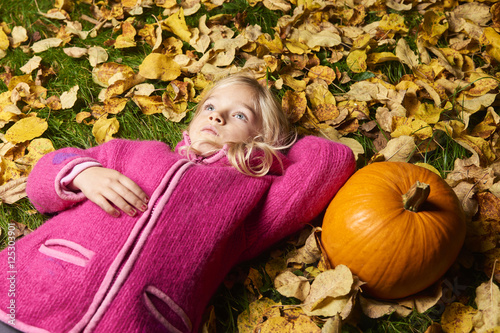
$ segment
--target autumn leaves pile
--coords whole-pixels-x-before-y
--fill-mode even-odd
[[[20,68],[3,67],[0,76],[7,88],[0,93],[0,200],[11,204],[23,197],[26,176],[39,158],[54,149],[50,140],[42,136],[49,126],[46,119],[38,116],[37,110],[66,111],[74,113],[74,121],[84,126],[91,126],[96,143],[105,142],[120,134],[119,114],[136,107],[146,115],[162,113],[167,121],[181,122],[213,81],[222,76],[243,70],[252,71],[263,83],[270,84],[279,94],[284,109],[301,132],[321,135],[343,142],[352,148],[357,157],[378,161],[412,161],[444,176],[462,201],[470,221],[466,248],[468,265],[478,265],[490,277],[496,259],[500,258],[499,238],[500,172],[500,119],[498,112],[500,45],[500,3],[493,1],[466,2],[450,1],[394,1],[252,0],[241,4],[247,8],[263,7],[278,17],[272,33],[255,24],[248,24],[247,10],[224,11],[225,0],[149,0],[93,1],[54,0],[52,9],[37,14],[52,23],[50,36],[43,37],[31,28],[0,21],[0,58],[8,59],[13,49],[20,48],[32,58]],[[95,84],[103,88],[93,103],[81,108],[74,108],[82,88],[77,85],[60,94],[44,88],[44,83],[58,75],[44,60],[44,52],[52,48],[62,48],[67,57],[87,59],[84,63]],[[427,154],[444,154],[443,137],[465,148],[468,157],[456,160],[454,170],[439,170],[423,161]],[[110,57],[110,50],[135,53],[138,45],[147,45],[141,64],[135,67],[122,59]],[[113,39],[102,44],[92,42],[97,35],[111,28]],[[366,137],[372,143],[373,151],[365,151],[369,146],[359,144],[354,138]],[[76,6],[86,6],[92,15],[74,15]],[[395,79],[387,71],[398,67],[404,74]],[[500,264],[492,275],[499,282]],[[74,46],[76,40],[85,42],[85,47]]]

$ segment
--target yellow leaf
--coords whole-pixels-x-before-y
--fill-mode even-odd
[[[303,314],[301,315],[293,315],[288,318],[284,317],[273,317],[267,320],[256,328],[256,331],[262,333],[274,333],[278,332],[283,333],[321,333],[321,329],[315,324],[311,318]]]
[[[257,42],[264,46],[268,49],[270,53],[279,54],[283,53],[283,43],[281,39],[276,33],[273,40],[268,34],[262,34],[257,37]]]
[[[460,303],[454,302],[447,306],[444,312],[441,317],[441,325],[445,333],[466,333],[471,331],[473,327],[472,320],[477,311],[471,307],[464,305]]]
[[[308,77],[314,79],[318,78],[324,80],[328,85],[332,83],[336,78],[336,74],[334,70],[332,68],[325,66],[315,66],[310,69],[308,73]]]
[[[116,63],[112,62],[98,64],[92,71],[92,78],[95,83],[103,87],[107,87],[115,82],[119,80],[124,80],[132,78],[136,75],[135,74],[132,68],[126,65]]]
[[[327,84],[316,83],[318,82],[313,82],[307,86],[306,90],[306,94],[312,108],[316,108],[320,105],[327,104],[336,105],[336,101],[335,98],[328,88]]]
[[[459,95],[456,100],[457,104],[463,108],[466,111],[472,114],[485,108],[491,105],[495,101],[497,93],[488,93],[483,95],[479,97],[470,97],[464,92]]]
[[[0,31],[0,50],[7,50],[7,47],[8,49],[10,43],[8,38],[4,31],[1,28]]]
[[[475,85],[470,89],[465,92],[468,96],[474,96],[478,97],[484,95],[492,90],[498,88],[499,84],[499,80],[493,77],[486,74],[474,72],[470,75],[469,81]]]
[[[142,63],[139,67],[139,74],[144,77],[148,79],[160,79],[164,81],[171,81],[176,79],[181,74],[181,70],[179,65],[172,58],[162,54],[156,53],[151,53],[144,59]]]
[[[5,139],[13,143],[18,143],[33,139],[43,134],[48,127],[47,120],[36,117],[27,117],[18,121],[11,127],[7,131],[5,135]]]
[[[481,36],[481,40],[485,45],[489,45],[495,48],[499,49],[500,47],[500,34],[497,32],[491,27],[486,27],[483,31],[483,35]]]
[[[109,98],[104,101],[104,110],[106,113],[113,114],[117,114],[122,111],[125,107],[128,100],[128,98]]]
[[[29,172],[29,167],[15,162],[0,156],[1,163],[0,164],[0,184],[5,184],[12,181],[28,176]]]
[[[408,162],[417,150],[417,147],[415,143],[415,139],[411,136],[407,135],[402,135],[395,138],[390,139],[387,143],[386,147],[380,150],[379,154],[384,157],[384,161],[404,162]]]
[[[353,42],[352,48],[355,49],[363,49],[367,47],[372,39],[371,38],[370,34],[366,33],[364,34],[362,34],[356,38]]]
[[[385,14],[379,24],[379,29],[381,29],[387,32],[388,36],[393,37],[395,33],[406,33],[408,32],[408,28],[406,26],[404,22],[404,17],[400,15],[395,13],[390,13],[392,14]]]
[[[366,62],[371,65],[379,64],[384,62],[391,61],[397,61],[400,59],[392,53],[390,52],[381,52],[379,53],[372,53],[368,54]]]
[[[263,0],[263,3],[265,7],[271,10],[275,11],[279,10],[286,13],[286,12],[290,11],[291,7],[291,5],[289,1],[281,0]]]
[[[285,74],[283,74],[280,76],[282,80],[283,78],[283,83],[294,90],[295,91],[303,91],[307,88],[306,87],[307,82],[303,80],[298,80],[294,79],[291,75]]]
[[[366,71],[367,67],[366,61],[367,59],[367,55],[365,50],[354,50],[349,53],[349,54],[346,60],[346,62],[350,70],[356,73],[361,73]]]
[[[393,126],[394,130],[391,134],[392,138],[396,138],[403,135],[408,136],[413,136],[423,140],[427,139],[432,137],[433,131],[429,124],[422,120],[411,117],[408,118],[404,117],[393,117]]]
[[[238,332],[243,333],[253,333],[256,326],[260,323],[264,321],[264,315],[269,318],[270,317],[279,316],[279,310],[275,305],[281,305],[281,303],[277,303],[270,299],[265,297],[260,299],[249,304],[248,309],[239,314],[237,321]]]
[[[55,150],[52,143],[49,139],[43,138],[38,138],[31,141],[27,148],[29,153],[22,157],[16,160],[16,162],[24,165],[28,165],[32,167],[37,163],[40,158],[49,153]]]
[[[162,112],[163,104],[162,98],[159,96],[147,96],[137,95],[133,97],[133,100],[141,110],[144,114],[149,115]]]
[[[100,117],[95,123],[93,127],[92,132],[98,144],[101,144],[110,140],[113,139],[112,135],[118,132],[119,128],[119,121],[115,118],[111,118],[107,119],[106,117]]]
[[[437,107],[433,104],[425,103],[420,103],[417,111],[414,115],[416,119],[419,119],[429,124],[434,124],[438,122],[440,118],[440,116],[443,110],[443,108]],[[450,110],[452,106],[450,102],[447,102],[447,103],[444,109],[450,108]]]
[[[122,23],[122,34],[117,37],[114,46],[117,49],[132,47],[135,47],[136,45],[135,39],[136,31],[131,22],[128,18],[126,21]]]
[[[307,103],[305,92],[297,92],[289,90],[284,94],[282,101],[282,106],[285,113],[289,115],[291,123],[294,123],[300,120],[305,112],[306,111]]]
[[[423,163],[420,162],[416,163],[415,164],[415,165],[428,169],[428,170],[433,172],[439,176],[441,176],[440,172],[433,166],[427,163]]]
[[[78,113],[75,118],[77,123],[80,123],[86,119],[90,117],[91,117],[92,114],[89,112],[83,111]]]
[[[163,21],[163,23],[167,29],[176,35],[182,40],[188,44],[191,38],[191,33],[188,28],[184,17],[184,12],[181,6],[178,12],[169,16],[168,18]]]
[[[427,10],[424,15],[424,20],[422,24],[422,28],[419,37],[427,41],[432,45],[436,45],[438,40],[445,31],[448,30],[448,23],[444,14],[437,12],[433,10]]]

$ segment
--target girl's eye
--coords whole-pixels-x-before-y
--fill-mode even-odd
[[[214,111],[215,109],[215,107],[211,104],[209,104],[205,106],[205,110],[210,111]]]
[[[238,113],[233,116],[237,119],[244,120],[248,119],[247,118],[243,113]]]

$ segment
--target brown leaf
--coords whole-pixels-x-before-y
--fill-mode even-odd
[[[23,177],[9,181],[2,185],[0,185],[0,203],[12,204],[25,197],[26,197],[26,183],[27,177]]]
[[[480,286],[476,288],[476,296],[475,301],[477,306],[478,312],[474,318],[474,323],[475,331],[479,333],[486,332],[491,332],[500,327],[500,289],[493,281],[493,274],[490,280],[481,284]]]
[[[303,305],[301,306],[305,313],[309,315],[315,315],[332,316],[343,311],[344,307],[348,305],[350,297],[349,294],[353,286],[354,280],[353,276],[349,269],[343,265],[339,265],[334,269],[323,272],[316,277],[311,286],[311,291],[305,300]]]
[[[284,271],[276,277],[274,281],[274,285],[277,291],[284,296],[289,297],[293,297],[298,299],[302,301],[308,296],[310,289],[310,285],[307,278],[302,276],[298,276],[289,271]]]

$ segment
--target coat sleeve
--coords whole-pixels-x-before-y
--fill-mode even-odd
[[[61,185],[61,179],[69,173],[77,165],[86,162],[97,162],[106,167],[111,168],[115,168],[116,158],[127,144],[126,140],[113,140],[107,143],[87,150],[75,148],[64,148],[50,153],[42,157],[35,166],[28,177],[26,190],[28,197],[38,211],[42,213],[55,213],[66,209],[86,199],[84,195],[80,192],[73,193],[65,190]]]
[[[241,260],[246,260],[258,254],[263,250],[281,239],[299,230],[306,224],[310,222],[324,210],[337,192],[355,170],[355,160],[351,149],[344,145],[321,138],[312,136],[307,136],[297,141],[290,150],[287,156],[288,160],[288,166],[283,175],[275,178],[264,201],[252,218],[254,222],[247,226],[247,241],[248,249]]]

